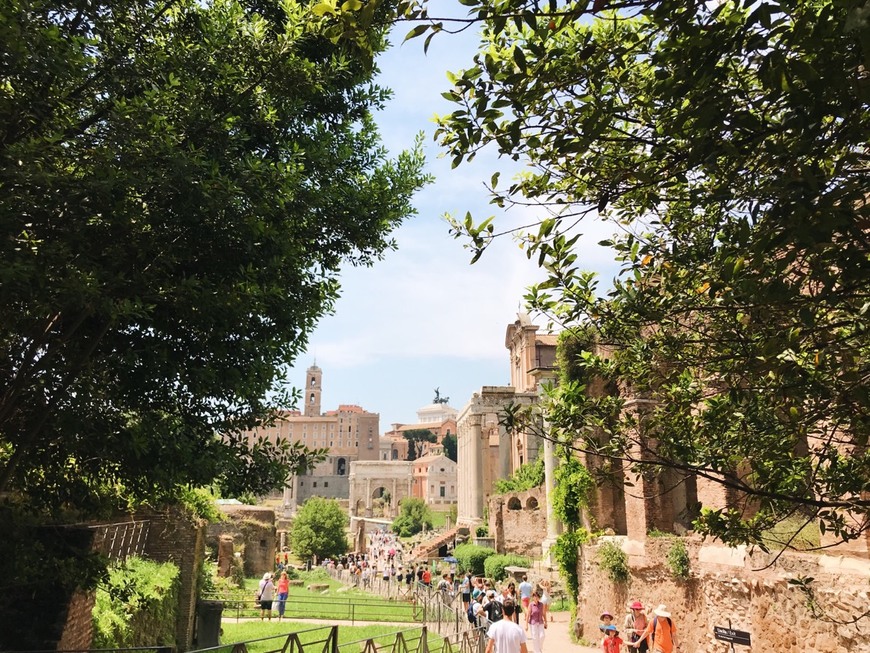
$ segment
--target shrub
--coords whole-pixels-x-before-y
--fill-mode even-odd
[[[527,567],[531,564],[529,558],[514,554],[496,554],[486,558],[484,562],[484,575],[488,578],[498,581],[503,580],[509,574],[505,571],[505,567],[510,566]]]
[[[487,537],[489,534],[488,525],[482,525],[477,527],[475,533],[477,537]]]
[[[456,547],[453,553],[457,560],[457,564],[460,572],[470,571],[473,575],[483,575],[485,571],[485,561],[489,556],[496,555],[496,551],[492,548],[479,546],[471,544],[463,544]]]
[[[605,542],[599,548],[597,555],[597,560],[602,569],[606,570],[610,579],[614,582],[620,583],[624,583],[628,581],[630,577],[630,571],[627,562],[627,555],[619,546],[611,542]]]
[[[94,629],[93,648],[121,648],[159,645],[174,646],[178,599],[179,569],[172,563],[159,563],[134,557],[110,568],[108,585],[97,590],[95,606],[92,614]]]
[[[494,490],[494,494],[505,494],[513,492],[520,492],[544,485],[544,460],[542,455],[535,461],[523,464],[519,466],[512,476],[506,479],[499,479],[495,481]]]
[[[671,545],[668,551],[666,559],[667,564],[671,572],[675,578],[682,579],[690,578],[690,563],[687,548],[684,542],[677,538]]]
[[[559,568],[561,576],[566,586],[572,606],[576,605],[579,592],[578,563],[578,547],[589,540],[589,533],[584,529],[579,529],[575,531],[561,533],[551,548],[554,558]]]

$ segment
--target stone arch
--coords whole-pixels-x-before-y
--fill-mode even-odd
[[[412,495],[413,479],[412,464],[404,461],[375,461],[354,461],[349,464],[349,482],[350,486],[349,505],[355,509],[357,516],[372,517],[376,500],[385,498],[384,493],[389,494],[389,502],[378,501],[377,510],[378,514],[385,513],[387,519],[397,514],[399,502],[404,498]]]
[[[346,475],[347,471],[347,462],[345,458],[341,457],[336,460],[336,471],[337,475],[342,476]]]
[[[538,499],[533,496],[529,496],[526,502],[525,508],[528,510],[537,510],[539,507]]]
[[[514,496],[509,499],[507,503],[508,510],[522,510],[522,504],[519,498]]]
[[[391,508],[392,496],[388,489],[383,485],[377,485],[372,492],[370,499],[372,508],[372,516],[378,518],[387,518],[391,517]]]

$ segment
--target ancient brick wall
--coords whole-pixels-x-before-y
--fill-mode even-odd
[[[676,579],[666,563],[667,553],[674,541],[669,538],[649,538],[642,542],[611,538],[628,552],[632,574],[629,583],[618,584],[611,581],[595,559],[598,545],[584,547],[582,553],[581,595],[578,607],[578,633],[591,641],[599,641],[598,618],[602,610],[611,610],[620,626],[629,600],[638,599],[651,610],[663,602],[672,614],[684,651],[695,653],[723,653],[730,650],[729,645],[713,638],[713,626],[733,627],[751,633],[753,650],[781,653],[847,653],[867,649],[865,637],[855,624],[839,625],[836,621],[847,622],[867,609],[867,586],[870,570],[865,560],[806,554],[788,553],[776,559],[760,552],[751,555],[741,548],[731,549],[722,546],[704,545],[698,540],[685,539],[690,555],[691,577],[685,580]],[[817,603],[825,613],[824,617],[814,616],[809,607],[806,596],[787,582],[800,575],[815,577]]]
[[[198,575],[204,558],[205,540],[205,522],[189,517],[182,509],[173,508],[160,511],[150,511],[137,516],[151,521],[146,548],[147,557],[159,562],[171,561],[179,567],[179,607],[176,630],[176,647],[180,652],[189,649],[193,645],[196,608]]]
[[[546,501],[544,488],[536,488],[522,492],[515,492],[490,498],[488,505],[489,521],[488,525],[490,536],[495,538],[495,548],[500,553],[514,553],[531,557],[540,557],[542,553],[541,544],[547,534],[546,509]]]
[[[257,506],[225,505],[220,507],[229,519],[224,522],[208,525],[206,544],[217,551],[220,538],[224,536],[232,536],[235,550],[242,550],[245,576],[250,577],[273,571],[275,564],[275,555],[277,551],[277,532],[275,524],[275,513],[273,509]]]

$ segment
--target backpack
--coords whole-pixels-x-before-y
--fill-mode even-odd
[[[490,613],[490,621],[495,622],[502,620],[503,616],[503,608],[501,603],[496,600],[492,601],[492,607]]]
[[[476,624],[476,619],[474,611],[474,603],[471,601],[467,610],[467,618],[470,624]]]

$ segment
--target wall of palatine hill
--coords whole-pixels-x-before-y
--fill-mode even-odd
[[[736,653],[753,650],[780,653],[848,653],[870,650],[870,564],[863,541],[810,553],[788,551],[778,555],[742,547],[732,548],[692,535],[650,535],[637,528],[628,535],[602,536],[581,548],[578,568],[581,589],[574,632],[597,646],[599,641],[599,616],[604,609],[613,613],[621,627],[629,603],[637,598],[651,611],[662,602],[673,615],[684,653],[730,653],[731,645],[714,637],[714,625],[749,632],[753,649],[735,644]],[[488,503],[488,526],[498,551],[541,558],[541,542],[546,536],[546,499],[543,487],[491,497]],[[611,581],[597,554],[607,542],[625,552],[631,577],[624,583]],[[634,506],[632,499],[600,501],[592,509],[604,524],[616,507],[621,522],[632,528],[635,510],[650,514],[650,506]],[[688,552],[689,577],[678,579],[668,562],[668,555],[675,543],[682,543]],[[788,581],[807,577],[812,577],[812,598]],[[546,575],[546,563],[532,573],[534,577]]]
[[[851,623],[870,609],[870,566],[865,558],[791,552],[779,555],[703,542],[695,537],[648,537],[643,541],[629,540],[623,536],[601,537],[593,543],[582,547],[579,566],[581,585],[575,628],[577,635],[596,643],[599,639],[599,615],[605,609],[614,614],[617,625],[622,625],[628,603],[639,599],[650,612],[662,602],[673,616],[683,651],[698,653],[727,653],[731,644],[714,639],[713,626],[729,627],[750,633],[752,650],[782,653],[848,653],[870,649],[867,632],[870,615]],[[631,575],[626,583],[612,582],[596,556],[606,541],[615,544],[626,552]],[[667,562],[668,554],[676,541],[682,541],[688,550],[690,574],[685,580],[676,578]],[[811,607],[809,597],[788,581],[800,577],[813,577],[815,610]],[[750,651],[746,646],[735,645],[735,651]]]

